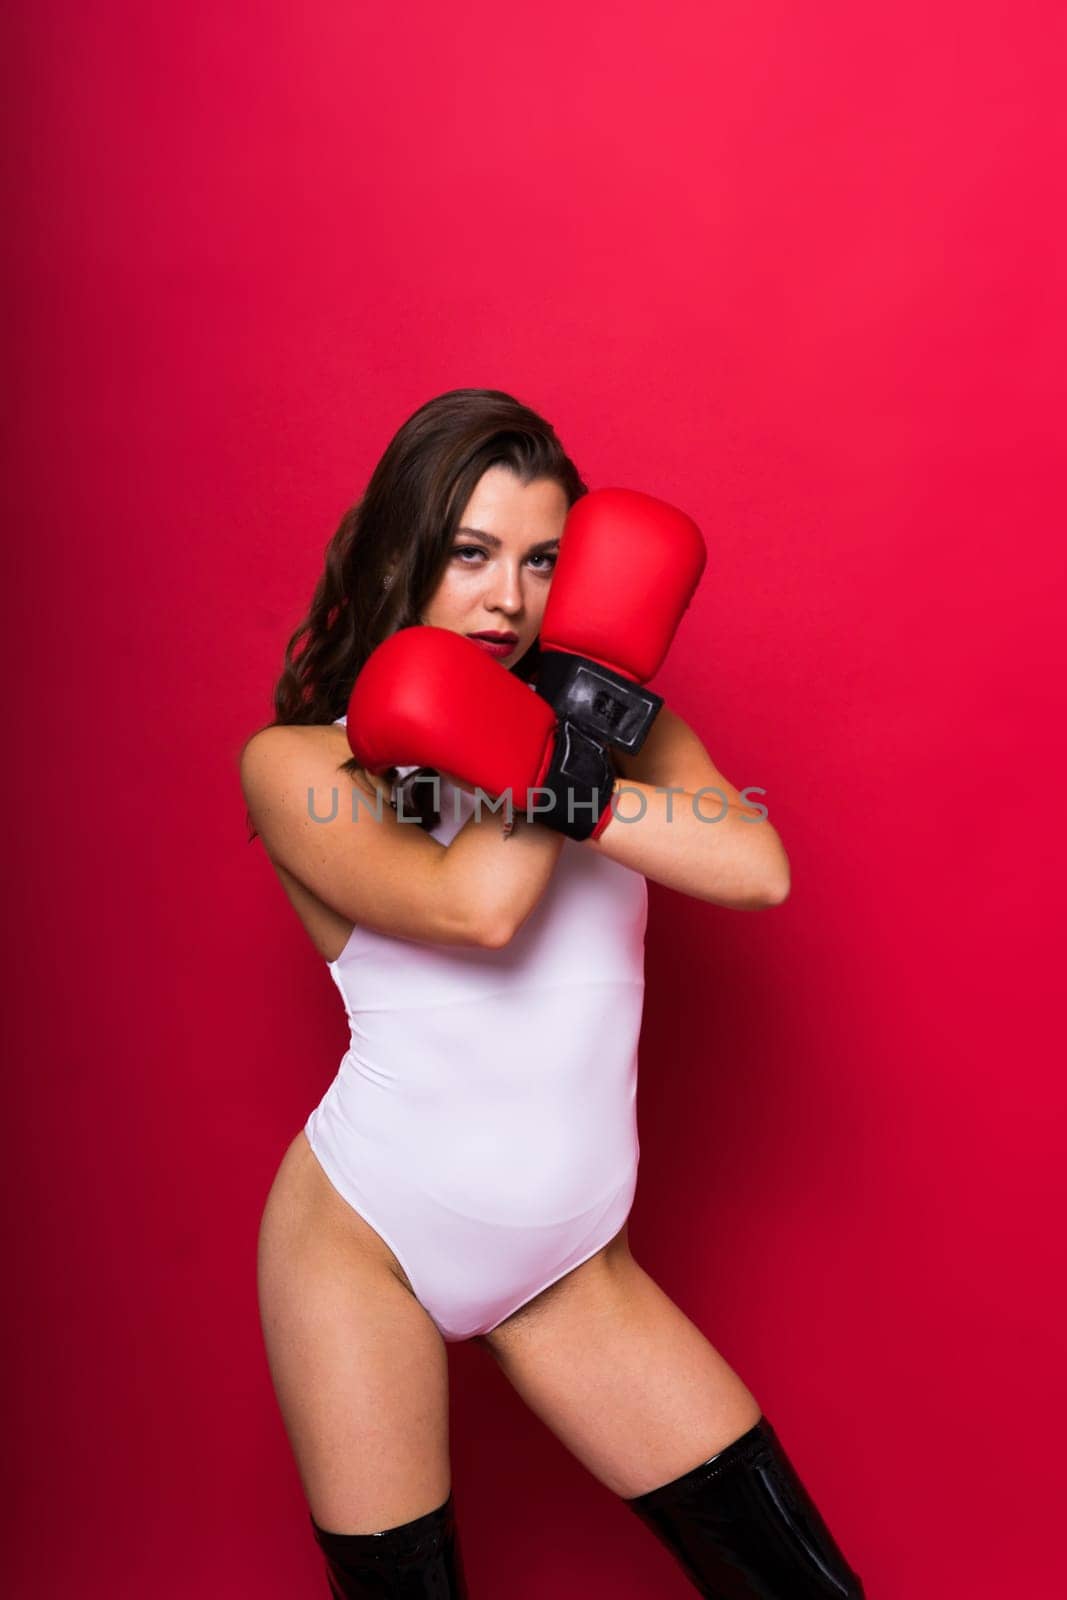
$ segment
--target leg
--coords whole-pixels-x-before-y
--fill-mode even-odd
[[[627,1503],[668,1549],[701,1594],[713,1600],[865,1600],[862,1583],[845,1558],[784,1451],[772,1425],[764,1416],[752,1429],[704,1463],[679,1478]]]
[[[454,1544],[448,1440],[448,1373],[445,1346],[432,1320],[414,1296],[385,1241],[334,1191],[301,1132],[289,1147],[267,1198],[258,1239],[257,1280],[262,1327],[271,1377],[319,1543],[326,1552],[334,1595],[361,1596],[393,1591],[375,1587],[386,1562],[432,1560],[456,1565],[450,1586],[435,1589],[443,1597],[464,1594]]]
[[[623,1498],[636,1496],[687,1470],[730,1443],[760,1418],[760,1406],[743,1382],[697,1328],[630,1256],[626,1226],[607,1247],[477,1342],[489,1348],[515,1389],[546,1425],[601,1483]]]
[[[606,1249],[482,1339],[530,1407],[600,1481],[619,1495],[675,1556],[701,1594],[719,1600],[863,1600],[863,1590],[796,1475],[753,1395],[693,1324],[632,1259],[625,1227]]]

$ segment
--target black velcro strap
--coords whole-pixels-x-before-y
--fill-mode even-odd
[[[590,836],[604,812],[611,804],[616,772],[606,749],[584,729],[569,721],[562,721],[558,726],[551,767],[528,801],[527,812],[530,820],[537,821],[579,842]]]
[[[650,727],[663,704],[663,699],[652,691],[589,659],[564,652],[542,650],[538,661],[536,690],[553,708],[561,723],[567,718],[574,720],[603,743],[630,753],[639,751]]]

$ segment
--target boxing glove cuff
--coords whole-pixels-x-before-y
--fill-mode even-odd
[[[590,837],[599,838],[610,819],[612,795],[617,774],[606,749],[581,726],[563,718],[559,723],[551,763],[528,802],[528,816],[580,843]],[[548,799],[539,798],[545,790]]]
[[[562,725],[566,718],[579,723],[586,732],[603,743],[630,753],[639,752],[651,725],[663,704],[662,697],[596,661],[574,653],[542,649],[537,670],[536,691],[551,705]]]

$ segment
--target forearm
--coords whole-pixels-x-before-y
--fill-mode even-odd
[[[563,844],[564,835],[525,820],[522,810],[514,809],[514,831],[507,833],[506,808],[494,815],[485,804],[459,830],[445,852],[441,866],[467,907],[473,924],[486,931],[493,942],[507,942],[538,903],[552,875]]]
[[[683,894],[736,909],[753,909],[780,903],[789,891],[789,862],[779,836],[760,808],[723,800],[716,794],[695,795],[677,788],[665,789],[620,778],[615,785],[612,803],[614,815],[598,840],[586,840],[586,846]]]

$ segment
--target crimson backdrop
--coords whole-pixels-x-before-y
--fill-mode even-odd
[[[733,782],[762,785],[793,862],[793,897],[780,910],[740,915],[652,888],[634,1251],[754,1388],[875,1599],[1048,1593],[1057,1572],[1060,1444],[1050,1413],[1064,1356],[1052,1299],[1062,1153],[1059,970],[1063,521],[1063,123],[1056,108],[1065,12],[1053,3],[573,4],[358,5],[37,3],[4,8],[11,359],[7,712],[21,754],[8,779],[9,1026],[6,1534],[11,1595],[288,1597],[321,1592],[322,1575],[262,1354],[254,1294],[255,1228],[277,1160],[334,1072],[346,1037],[336,993],[244,826],[235,755],[268,709],[283,644],[310,596],[327,538],[398,424],[428,397],[459,385],[503,386],[550,416],[590,484],[624,483],[677,502],[706,529],[710,567],[657,687],[694,723]],[[666,1597],[692,1593],[652,1538],[531,1417],[481,1351],[453,1350],[455,1485],[476,1594]]]

